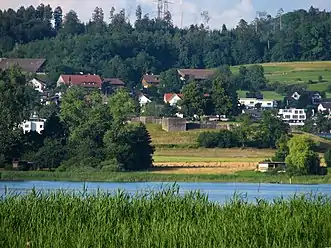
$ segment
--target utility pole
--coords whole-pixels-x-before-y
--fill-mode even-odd
[[[183,0],[180,0],[180,9],[181,13],[180,20],[180,27],[182,30],[183,26],[183,13],[184,15],[183,10]]]
[[[161,19],[162,18],[163,8],[163,0],[157,0],[157,19]]]

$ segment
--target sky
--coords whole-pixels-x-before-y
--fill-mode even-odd
[[[208,25],[212,28],[219,28],[224,24],[231,28],[236,26],[240,19],[244,19],[249,22],[253,20],[257,11],[265,11],[274,16],[281,7],[286,12],[298,9],[309,9],[310,5],[323,10],[331,11],[331,0],[255,0],[169,0],[169,9],[172,14],[172,18],[175,24],[179,26],[181,22],[181,14],[183,11],[183,27],[188,26],[191,24],[198,24],[202,22],[200,13],[207,10],[210,17]],[[110,10],[113,5],[117,11],[125,7],[129,19],[134,21],[136,5],[140,4],[143,10],[143,14],[148,14],[152,18],[156,16],[156,0],[0,0],[0,9],[6,9],[11,8],[16,9],[22,6],[27,6],[31,5],[36,6],[42,3],[51,5],[53,9],[57,6],[61,6],[64,12],[68,12],[69,10],[73,10],[77,12],[81,20],[85,22],[91,19],[92,13],[96,6],[101,7],[104,11],[105,15],[105,19],[108,19]]]

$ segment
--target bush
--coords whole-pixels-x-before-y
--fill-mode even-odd
[[[331,167],[331,149],[328,149],[324,154],[324,159],[327,166],[327,167]]]
[[[217,148],[215,147],[222,148],[227,148],[238,147],[239,143],[237,138],[235,134],[232,132],[228,130],[222,130],[218,132],[204,132],[199,135],[197,141],[200,147],[211,148]]]

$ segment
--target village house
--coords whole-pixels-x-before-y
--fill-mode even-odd
[[[41,93],[45,93],[44,92],[46,88],[46,83],[39,79],[35,78],[33,78],[33,79],[29,81],[30,85],[33,87],[35,87],[33,88]]]
[[[45,127],[46,119],[39,118],[39,117],[35,112],[29,119],[29,120],[23,122],[21,125],[24,134],[29,132],[34,131],[40,134],[41,134]]]
[[[216,71],[211,69],[178,69],[177,71],[182,81],[197,80],[204,80],[209,79],[216,75]]]
[[[322,96],[321,96],[320,92],[316,91],[306,91],[303,93],[307,94],[313,105],[314,104],[319,104],[321,101],[322,100]],[[301,94],[298,92],[294,92],[291,96],[294,100],[298,101],[300,98],[302,94]]]
[[[0,69],[5,70],[10,68],[14,66],[17,66],[21,68],[22,72],[34,74],[45,74],[44,70],[44,66],[46,61],[46,59],[35,59],[27,58],[23,59],[17,58],[10,59],[6,58],[0,58]]]
[[[104,78],[103,80],[102,87],[102,91],[105,95],[109,95],[111,94],[118,89],[123,88],[125,87],[125,83],[121,80],[118,78]]]
[[[278,116],[280,118],[291,126],[303,126],[307,118],[306,114],[304,110],[305,109],[299,109],[291,108],[289,109],[279,109]]]
[[[262,99],[252,98],[240,98],[239,101],[240,104],[246,108],[250,108],[248,109],[254,108],[252,109],[256,108],[269,109],[277,107],[277,101],[273,100]]]
[[[102,85],[102,81],[99,75],[60,75],[60,76],[57,82],[57,87],[61,86],[62,85],[67,85],[68,87],[77,86],[92,89],[101,89]]]
[[[182,100],[183,94],[171,93],[167,93],[165,94],[164,95],[164,101],[165,103],[169,103],[172,106],[176,106],[179,101]]]
[[[331,102],[323,102],[319,104],[317,109],[318,109],[319,112],[323,113],[327,112],[330,116],[331,112]]]
[[[140,106],[143,106],[151,102],[152,102],[148,97],[141,93],[138,97],[138,99]]]
[[[160,77],[159,75],[147,74],[142,77],[142,84],[143,88],[147,88],[154,87],[152,86],[158,87],[160,82]]]

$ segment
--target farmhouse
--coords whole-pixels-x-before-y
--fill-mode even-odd
[[[143,94],[141,93],[138,97],[138,99],[140,106],[143,106],[151,102],[153,102]]]
[[[307,117],[305,112],[304,109],[298,109],[293,108],[289,109],[279,109],[278,116],[280,118],[291,126],[303,126],[305,121],[306,121]]]
[[[70,87],[75,86],[83,87],[87,88],[96,89],[101,89],[102,85],[102,81],[99,75],[60,75],[60,76],[57,82],[57,86],[66,85]]]
[[[155,86],[156,88],[159,85],[160,81],[160,77],[159,75],[147,74],[143,76],[142,80],[142,84],[143,88],[147,88]]]
[[[16,66],[20,67],[22,71],[26,73],[39,74],[44,74],[44,65],[46,61],[46,59],[29,59],[31,58],[24,59],[16,58],[12,59],[4,58],[0,58],[0,69],[5,70],[10,68],[14,66]]]

